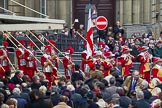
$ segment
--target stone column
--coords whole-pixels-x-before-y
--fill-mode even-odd
[[[150,24],[151,20],[151,12],[152,14],[151,9],[151,1],[153,0],[144,0],[143,3],[143,24]]]
[[[121,0],[120,1],[120,16],[119,14],[120,20],[120,22],[123,26],[123,15],[124,17],[123,12],[124,14],[123,10],[124,6],[123,8],[123,2],[125,1]]]
[[[160,22],[162,22],[162,8],[160,8]],[[160,0],[160,7],[162,7],[162,0]]]
[[[124,0],[123,7],[124,7],[123,12],[124,17],[122,18],[124,18],[123,21],[123,25],[132,25],[132,0]]]
[[[142,0],[133,0],[133,17],[132,15],[133,19],[133,24],[140,24],[140,1]]]
[[[72,7],[71,0],[60,0],[58,1],[59,7],[58,6],[59,14],[58,12],[59,19],[65,20],[68,26],[70,24],[71,18],[71,9]]]
[[[58,18],[58,14],[60,11],[58,9],[58,0],[47,0],[47,15],[51,16],[50,17],[50,18],[54,18],[57,19]]]
[[[24,16],[25,12],[24,13],[25,8],[14,3],[9,0],[8,3],[8,9],[12,11],[13,12],[15,12],[17,16]],[[17,0],[15,1],[24,5],[24,0]]]

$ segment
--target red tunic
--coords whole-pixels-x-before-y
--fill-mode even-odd
[[[125,76],[131,74],[129,72],[129,68],[133,66],[132,63],[133,60],[134,62],[135,58],[133,57],[131,57],[127,55],[122,54],[124,55],[120,55],[122,56],[118,59],[118,62],[120,62],[122,66],[122,75]]]
[[[37,63],[35,58],[34,57],[36,56],[36,52],[34,51],[35,50],[31,51],[27,49],[26,51],[25,49],[25,54],[26,66],[25,73],[27,76],[28,74],[31,79],[34,75],[34,72],[37,71]]]
[[[22,48],[18,48],[16,51],[16,54],[18,65],[19,70],[23,70],[21,71],[25,72],[26,62],[24,54],[24,50]]]
[[[112,62],[108,61],[104,60],[106,61],[102,62],[103,70],[104,77],[108,76],[110,74],[110,70],[116,66],[116,64],[115,60],[111,61]]]
[[[46,66],[45,65],[45,64],[47,61],[48,60],[52,61],[51,56],[46,54],[43,54],[43,56],[41,58],[42,71],[43,71],[45,75],[47,80],[49,81],[48,86],[49,87],[51,87],[52,81],[53,83],[53,79],[54,75],[53,77],[54,67],[49,64]]]
[[[156,64],[152,69],[152,72],[153,78],[158,78],[161,82],[162,80],[162,66],[160,66]]]
[[[0,64],[1,64],[2,68],[0,68],[0,72],[2,77],[4,77],[5,76],[5,71],[10,70],[10,65],[9,65],[9,62],[7,58],[8,57],[8,51],[4,49],[3,50],[0,50],[0,57],[5,55],[5,57],[2,58],[2,59],[0,59]],[[2,69],[2,68],[4,68]],[[7,57],[6,57],[7,56]],[[4,70],[3,70],[4,69]]]
[[[150,65],[149,60],[151,55],[147,52],[141,52],[138,56],[138,60],[141,62],[140,67],[140,72],[141,76],[149,82],[150,80]]]
[[[64,73],[66,77],[66,79],[70,79],[71,77],[71,72],[74,72],[74,65],[72,65],[70,64],[72,63],[73,62],[71,57],[69,56],[65,56],[63,59]],[[71,65],[72,66],[69,68],[69,65]],[[68,74],[68,72],[69,72],[69,73]]]

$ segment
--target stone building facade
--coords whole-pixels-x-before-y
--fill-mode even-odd
[[[119,16],[117,20],[120,20],[123,25],[125,28],[126,32],[126,36],[129,37],[131,36],[131,34],[138,32],[141,34],[145,32],[150,32],[150,31],[154,33],[155,37],[158,37],[160,35],[160,31],[162,31],[162,0],[118,0],[117,3],[117,4],[119,8],[118,10]]]
[[[73,23],[75,17],[73,12],[74,10],[73,5],[74,1],[80,1],[79,5],[82,2],[86,3],[91,2],[97,3],[96,5],[100,3],[99,8],[101,9],[100,12],[102,12],[102,8],[104,10],[102,6],[106,5],[106,2],[108,5],[106,6],[110,6],[110,9],[114,10],[115,9],[116,14],[114,18],[116,19],[114,20],[120,20],[120,21],[124,27],[126,32],[126,36],[129,37],[134,33],[139,32],[140,34],[151,31],[156,35],[154,36],[159,36],[160,31],[162,31],[162,0],[19,0],[14,0],[24,5],[42,13],[46,14],[51,17],[49,18],[61,19],[65,20],[67,22],[67,26]],[[0,7],[5,7],[5,8],[14,12],[19,16],[39,17],[44,17],[40,15],[29,10],[14,3],[10,0],[0,0]],[[113,2],[116,1],[116,5],[112,7],[110,2]],[[76,8],[81,9],[77,12],[84,11],[77,3],[78,7]],[[4,12],[0,8],[0,13]],[[112,22],[115,24],[115,21]],[[110,16],[112,15],[108,15],[106,16]],[[105,1],[105,5],[104,2],[104,1]],[[81,5],[82,6],[85,4]]]

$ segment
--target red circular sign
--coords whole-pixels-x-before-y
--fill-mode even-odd
[[[107,25],[108,25],[108,21],[107,21],[106,17],[102,16],[98,16],[100,17],[97,17],[95,25],[96,25],[97,29],[102,30],[106,29]]]

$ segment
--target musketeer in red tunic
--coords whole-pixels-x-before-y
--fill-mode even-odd
[[[143,46],[139,48],[140,53],[141,52],[138,56],[138,60],[141,62],[140,67],[140,73],[141,77],[145,79],[149,82],[150,82],[150,59],[152,59],[152,55],[151,54],[150,55],[148,51],[149,47],[145,46]]]
[[[5,71],[10,71],[11,69],[10,69],[9,61],[8,61],[9,58],[8,57],[9,56],[7,48],[9,44],[8,43],[7,41],[4,41],[2,43],[4,47],[3,52],[6,56],[4,59],[2,63],[2,65],[5,70]],[[8,58],[8,59],[7,59]]]
[[[153,78],[158,78],[161,82],[162,80],[162,59],[161,59],[157,57],[155,58],[153,58],[153,63],[154,61],[155,65],[152,69],[152,74]]]
[[[56,72],[57,70],[57,68],[53,65],[51,53],[52,50],[51,47],[48,47],[47,49],[46,47],[45,54],[43,54],[43,56],[41,58],[41,62],[43,73],[45,74],[46,78],[49,82],[48,84],[48,88],[49,86],[50,88],[52,83],[50,82],[53,82],[53,77],[56,77],[54,76],[53,76],[53,72]]]
[[[132,49],[130,49],[126,46],[125,45],[122,49],[122,54],[118,60],[119,63],[120,61],[122,68],[122,76],[126,76],[130,74],[129,69],[129,68],[133,67],[132,63],[135,59],[135,57],[130,54],[130,51],[132,51]]]
[[[25,72],[26,64],[25,56],[24,53],[25,55],[24,49],[19,43],[18,48],[17,50],[16,48],[16,54],[18,66],[18,69],[23,71],[24,72]],[[24,47],[25,43],[23,40],[19,40],[19,41]]]
[[[102,62],[102,64],[104,68],[103,72],[104,76],[105,77],[109,75],[110,74],[110,70],[115,67],[116,63],[114,59],[115,55],[110,51],[107,52],[103,55],[107,58]]]

